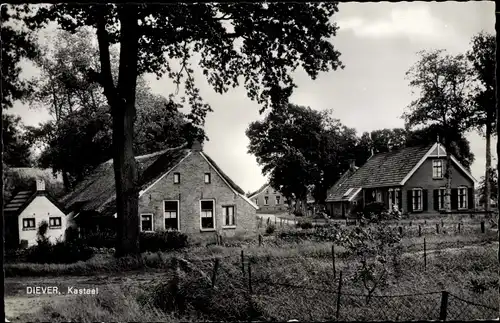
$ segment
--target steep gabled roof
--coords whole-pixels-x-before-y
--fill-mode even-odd
[[[269,188],[269,185],[270,184],[266,183],[262,185],[259,189],[248,195],[248,198],[252,198],[257,195],[264,191],[268,186]]]
[[[392,186],[399,186],[404,179],[425,156],[434,145],[426,145],[424,146],[419,146],[403,148],[398,150],[374,155],[361,167],[341,182],[339,181],[332,189],[326,201],[346,201],[352,199],[362,188]]]
[[[78,207],[79,211],[96,211],[104,215],[112,215],[115,211],[115,200],[116,196],[113,164],[113,160],[111,159],[98,166],[94,171],[75,187],[73,191],[62,199],[62,203],[68,208]],[[184,145],[180,147],[166,149],[155,153],[136,157],[139,179],[139,188],[142,190],[151,185],[157,179],[176,165],[191,152]]]
[[[116,197],[114,176],[113,161],[109,160],[96,168],[94,172],[77,185],[72,193],[63,198],[63,203],[69,208],[78,208],[78,211],[95,211],[103,215],[112,215],[116,213],[116,206],[115,201]],[[136,157],[138,168],[140,197],[187,157],[195,152],[183,145],[179,147],[166,149],[161,151],[146,155]],[[209,156],[200,151],[200,153],[223,179],[231,189],[241,196],[254,207],[259,208],[246,198],[243,190],[231,180]]]
[[[47,198],[47,199],[64,213],[66,213],[64,207],[47,192],[45,191],[20,191],[15,194],[13,198],[8,202],[4,209],[5,214],[8,216],[17,216],[22,213],[34,199],[38,196],[43,196]]]

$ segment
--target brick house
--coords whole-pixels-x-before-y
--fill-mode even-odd
[[[444,202],[446,179],[444,178],[446,162],[446,151],[439,142],[431,145],[416,147],[409,147],[390,152],[373,155],[362,167],[356,168],[353,163],[347,172],[328,190],[326,202],[328,215],[335,217],[346,217],[351,214],[356,206],[363,206],[371,202],[382,202],[389,209],[395,206],[404,213],[413,214],[438,214],[444,211]],[[452,211],[469,211],[475,209],[474,199],[477,182],[471,173],[452,155],[452,168],[451,207]]]
[[[4,209],[6,230],[5,233],[6,244],[8,248],[15,248],[26,243],[25,247],[37,244],[38,233],[38,229],[41,223],[45,221],[48,225],[46,236],[53,244],[58,240],[64,240],[67,223],[66,213],[63,207],[45,189],[45,181],[37,178],[36,183],[36,189],[19,191],[14,194],[12,199],[7,203]]]
[[[273,188],[267,183],[254,192],[248,195],[248,198],[253,202],[259,207],[258,213],[274,213],[286,210],[288,206],[286,202],[286,198],[277,190]]]
[[[152,231],[175,230],[197,237],[210,236],[216,231],[223,236],[232,236],[237,233],[247,233],[256,230],[256,211],[258,207],[246,197],[244,191],[232,181],[202,149],[202,145],[196,141],[189,149],[185,146],[167,149],[153,154],[136,157],[139,173],[139,204],[140,230],[148,232]],[[72,211],[79,225],[85,230],[97,230],[112,227],[116,218],[113,162],[109,160],[101,165],[87,178],[75,188],[76,189],[62,200]]]

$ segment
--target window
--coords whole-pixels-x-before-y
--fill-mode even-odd
[[[178,230],[178,216],[179,210],[178,206],[178,201],[164,201],[164,222],[165,230]]]
[[[267,194],[269,194],[269,190],[267,188],[266,193]]]
[[[418,188],[412,190],[412,205],[413,211],[422,211],[422,189]]]
[[[268,198],[269,200],[268,196],[265,196],[264,199],[264,205],[268,205]]]
[[[49,220],[49,227],[61,227],[61,217],[50,217]]]
[[[179,184],[180,182],[180,173],[174,173],[173,176],[174,184]]]
[[[23,219],[23,229],[30,230],[35,229],[35,218],[27,218]]]
[[[280,196],[276,196],[276,204],[280,204]]]
[[[259,203],[258,202],[258,198],[255,199],[255,204],[258,205]]]
[[[213,229],[215,228],[214,217],[214,201],[212,200],[202,200],[201,202],[200,200],[201,222],[201,229]]]
[[[376,195],[376,201],[378,202],[382,202],[382,194],[381,192],[377,192]]]
[[[228,227],[229,226],[235,226],[235,221],[234,206],[224,206],[222,207],[223,211],[224,226]]]
[[[141,231],[149,232],[153,231],[153,219],[152,221],[153,215],[151,214],[141,214]]]
[[[388,190],[389,200],[389,209],[393,210],[392,209],[392,206],[394,202],[393,199],[394,201],[393,197],[394,195],[394,191],[392,188]]]
[[[394,191],[395,195],[394,193],[394,204],[398,206],[399,208],[400,193],[400,189],[398,188],[397,187]]]
[[[204,181],[206,184],[210,184],[211,182],[211,174],[209,173],[205,173],[204,177]]]
[[[467,209],[467,188],[465,187],[459,187],[458,190],[458,209]]]
[[[443,177],[443,167],[442,160],[433,160],[433,178],[438,179],[444,178]]]
[[[440,188],[438,191],[438,206],[439,210],[443,210],[445,207],[445,202],[446,188]]]

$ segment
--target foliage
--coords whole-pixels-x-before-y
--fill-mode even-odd
[[[4,149],[3,154],[3,162],[10,167],[28,167],[32,166],[32,161],[30,147],[29,143],[26,142],[24,132],[25,128],[19,116],[8,114],[2,114],[2,132]],[[2,7],[2,11],[3,9],[5,6]]]
[[[498,201],[498,175],[496,170],[492,168],[490,168],[489,173],[489,177],[491,193],[491,197],[494,201]],[[485,187],[485,180],[486,182],[485,176],[482,176],[479,183],[480,204],[485,204],[486,202]]]
[[[114,232],[106,231],[100,231],[102,232],[90,233],[85,235],[82,239],[85,245],[96,248],[114,248],[115,246],[116,235]]]
[[[63,264],[73,263],[79,261],[85,261],[89,259],[93,256],[93,251],[80,240],[76,239],[67,241],[58,241],[54,244],[51,243],[46,235],[48,229],[48,225],[46,221],[43,221],[38,228],[37,237],[37,245],[30,247],[27,251],[26,258],[28,262],[47,264],[54,263],[65,263]]]
[[[301,219],[297,222],[296,226],[304,230],[313,228],[313,225],[311,220],[309,219]]]
[[[141,252],[147,251],[152,252],[172,250],[182,249],[188,246],[188,238],[186,234],[175,231],[164,231],[162,232],[141,232],[140,237],[139,243]]]
[[[29,93],[31,89],[31,84],[25,81],[20,78],[21,70],[19,65],[23,59],[33,59],[39,55],[37,46],[33,36],[23,28],[22,17],[11,5],[2,5],[1,10],[2,25],[1,32],[2,82],[2,109],[12,107],[13,101],[25,98]]]
[[[266,234],[270,235],[274,233],[276,228],[274,224],[272,223],[268,223],[266,227]]]
[[[365,205],[364,208],[361,206],[358,213],[361,217],[362,222],[366,224],[373,223],[379,223],[384,220],[388,220],[392,219],[399,218],[401,215],[400,211],[396,209],[388,210],[384,203],[380,202],[372,202]]]
[[[48,193],[57,198],[64,194],[64,188],[60,176],[55,176],[50,169],[26,168],[7,168],[4,172],[4,200],[7,201],[13,197],[12,195],[18,191],[34,191],[36,184],[35,179],[41,179],[45,181],[45,188]]]

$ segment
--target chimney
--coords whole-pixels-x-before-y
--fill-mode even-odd
[[[37,191],[45,191],[45,183],[43,179],[37,179],[36,182],[36,187]]]
[[[191,150],[194,151],[201,152],[203,150],[203,146],[199,140],[194,140],[191,146]]]
[[[355,169],[355,159],[350,159],[348,160],[349,164],[349,170],[354,171]]]

